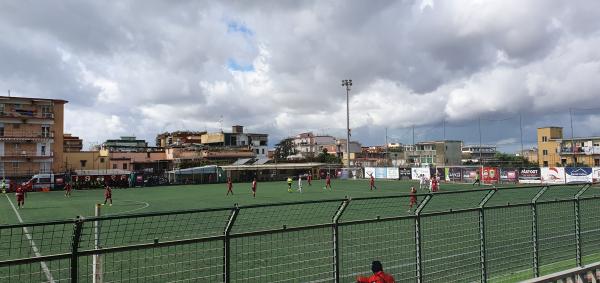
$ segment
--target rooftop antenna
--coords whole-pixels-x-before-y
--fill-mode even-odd
[[[8,91],[8,97],[12,96],[11,95],[10,92],[10,88]]]

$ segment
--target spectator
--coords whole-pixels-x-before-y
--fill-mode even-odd
[[[372,264],[371,269],[374,275],[373,275],[369,277],[358,276],[357,278],[357,282],[362,283],[395,283],[395,282],[394,278],[390,275],[386,273],[383,272],[383,268],[381,262],[379,261],[373,261]]]

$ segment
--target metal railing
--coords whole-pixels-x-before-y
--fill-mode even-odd
[[[132,281],[156,282],[177,281],[227,282],[350,282],[359,274],[368,273],[371,260],[382,260],[386,272],[393,274],[398,282],[511,282],[528,279],[600,261],[600,219],[596,216],[600,205],[600,192],[589,184],[478,189],[417,195],[419,205],[413,210],[406,211],[411,196],[406,195],[296,202],[223,208],[106,216],[60,221],[0,226],[0,282],[109,282]]]

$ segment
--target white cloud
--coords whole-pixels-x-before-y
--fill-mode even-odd
[[[276,138],[307,129],[342,134],[345,127],[345,96],[339,80],[349,78],[354,80],[351,99],[351,127],[357,130],[354,137],[369,143],[376,140],[366,128],[388,127],[392,130],[414,125],[431,126],[446,120],[450,122],[471,121],[480,117],[513,115],[523,113],[538,120],[526,121],[531,129],[539,121],[547,121],[546,113],[564,113],[571,106],[599,107],[600,74],[600,4],[596,1],[537,0],[531,1],[442,1],[425,0],[412,3],[403,1],[368,3],[357,1],[319,1],[252,3],[238,2],[124,3],[100,5],[93,1],[38,5],[12,4],[9,9],[0,9],[0,31],[7,36],[0,38],[0,55],[5,61],[0,67],[0,85],[20,95],[62,98],[71,101],[66,106],[66,130],[87,140],[100,140],[133,133],[150,140],[159,132],[166,130],[216,128],[222,116],[224,125],[242,124],[253,130],[267,131]],[[251,70],[231,70],[227,65],[231,60],[243,66],[252,66]],[[93,28],[81,27],[82,18]],[[557,123],[564,122],[564,116],[558,116]],[[232,22],[237,29],[229,31]]]

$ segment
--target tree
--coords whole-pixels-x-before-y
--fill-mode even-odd
[[[528,162],[530,161],[522,156],[518,156],[510,154],[502,153],[497,152],[495,156],[494,160],[483,164],[488,166],[511,167],[537,167],[539,164]]]
[[[276,161],[286,161],[288,156],[297,154],[297,150],[295,148],[293,144],[293,139],[291,138],[285,138],[275,145],[275,150],[274,157]]]
[[[341,164],[342,162],[340,158],[338,156],[329,154],[326,148],[324,148],[322,152],[317,156],[317,161],[322,163],[333,164]]]

